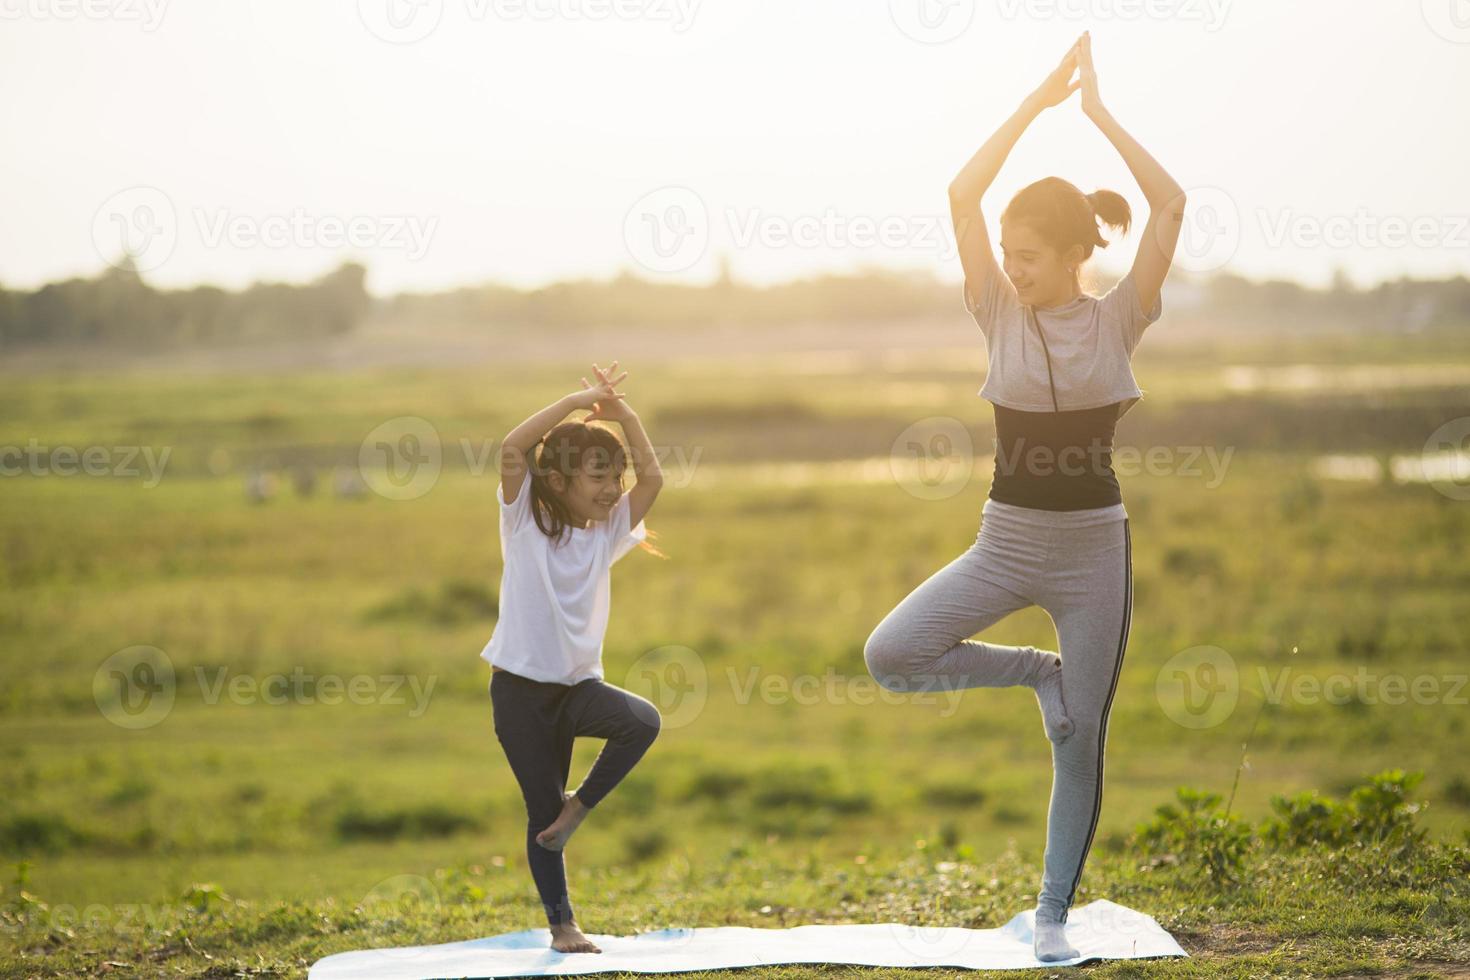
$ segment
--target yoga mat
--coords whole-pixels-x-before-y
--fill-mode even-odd
[[[1032,949],[1033,909],[1020,913],[1001,928],[978,930],[950,927],[915,927],[901,924],[809,925],[786,929],[737,927],[673,928],[625,937],[589,934],[604,952],[564,954],[549,949],[549,932],[543,928],[448,944],[355,951],[329,955],[312,965],[307,980],[438,980],[596,974],[620,971],[655,974],[787,964],[834,964],[898,967],[951,967],[981,969],[1016,969],[1073,965],[1092,960],[1179,957],[1188,955],[1152,917],[1103,899],[1072,909],[1065,927],[1068,940],[1082,954],[1077,959],[1043,963],[1035,959]]]

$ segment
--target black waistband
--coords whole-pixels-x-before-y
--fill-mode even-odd
[[[1019,507],[1062,511],[1101,508],[1122,502],[1121,490],[1112,466],[1113,440],[1119,405],[1115,403],[1094,408],[1056,412],[1029,412],[995,405],[996,451],[994,475],[989,497]]]

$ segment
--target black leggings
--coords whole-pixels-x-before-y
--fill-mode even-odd
[[[567,889],[563,852],[542,847],[534,837],[555,821],[562,811],[575,737],[583,736],[608,740],[575,795],[586,808],[594,808],[636,765],[656,738],[662,723],[655,705],[643,698],[593,677],[573,685],[537,681],[501,669],[493,672],[490,688],[495,732],[521,789],[527,810],[527,860],[550,925],[574,921],[573,911]]]

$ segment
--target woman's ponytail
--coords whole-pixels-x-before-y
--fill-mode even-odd
[[[1101,189],[1086,195],[1086,199],[1091,207],[1095,218],[1111,228],[1118,229],[1121,234],[1126,235],[1131,223],[1131,209],[1126,199],[1119,194],[1109,190]],[[1093,243],[1096,247],[1107,247],[1108,242],[1098,235]]]

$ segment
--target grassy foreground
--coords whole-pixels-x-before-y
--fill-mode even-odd
[[[523,808],[493,735],[480,650],[494,622],[500,568],[487,444],[585,369],[562,364],[493,369],[196,377],[155,374],[17,378],[0,390],[0,445],[170,449],[161,476],[23,474],[0,479],[0,742],[0,976],[301,977],[314,959],[346,949],[456,940],[538,926],[539,913],[523,860]],[[1032,905],[1039,880],[1050,763],[1033,697],[1019,690],[883,697],[865,673],[861,644],[891,605],[973,541],[987,484],[988,433],[972,364],[917,354],[873,363],[814,355],[782,361],[668,363],[641,370],[636,402],[654,440],[683,459],[651,520],[668,560],[634,553],[616,568],[606,677],[660,703],[666,727],[648,757],[579,833],[568,855],[574,901],[588,930],[605,934],[684,925],[880,922],[995,927]],[[1381,350],[1366,350],[1342,387],[1307,392],[1233,389],[1222,352],[1174,353],[1138,370],[1150,397],[1120,424],[1119,444],[1162,451],[1169,465],[1123,474],[1135,545],[1133,630],[1110,726],[1103,817],[1078,902],[1107,898],[1153,914],[1195,957],[1087,968],[1098,976],[1456,976],[1469,971],[1466,832],[1470,825],[1465,668],[1470,503],[1414,480],[1325,478],[1317,464],[1327,453],[1416,458],[1437,426],[1470,414],[1464,388],[1412,381],[1431,354],[1400,348],[1397,385],[1372,381]],[[430,420],[444,449],[443,473],[423,496],[334,495],[332,468],[353,471],[377,427],[404,415]],[[956,421],[974,438],[972,454],[916,470],[890,463]],[[1047,614],[1029,608],[987,633],[999,643],[1055,643]],[[250,503],[243,480],[257,464],[282,480],[266,502]],[[292,492],[292,467],[321,474],[313,494]],[[791,967],[781,977],[901,972]],[[573,763],[577,779],[601,746],[584,741]],[[1458,348],[1433,373],[1465,362]]]

